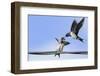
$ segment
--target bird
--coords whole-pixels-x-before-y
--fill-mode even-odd
[[[56,38],[55,38],[58,43],[58,47],[55,53],[55,56],[58,55],[60,59],[60,55],[63,51],[64,46],[65,46],[69,44],[70,44],[70,43],[66,41],[64,37],[60,37],[62,38],[59,40]]]
[[[80,40],[82,43],[83,41],[83,39],[82,38],[78,36],[78,34],[80,30],[83,25],[85,18],[82,18],[78,24],[76,20],[75,20],[72,22],[71,31],[64,36],[67,37],[71,37],[75,39]]]

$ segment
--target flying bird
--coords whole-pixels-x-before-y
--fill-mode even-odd
[[[80,30],[83,25],[83,23],[85,19],[84,17],[78,24],[76,21],[77,20],[74,20],[71,27],[71,31],[65,35],[67,36],[65,37],[71,37],[75,39],[80,40],[82,43],[83,41],[83,39],[82,38],[78,36],[78,34]]]

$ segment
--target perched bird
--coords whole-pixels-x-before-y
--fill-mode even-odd
[[[58,55],[60,58],[60,55],[63,51],[64,46],[69,45],[67,44],[71,44],[70,43],[66,41],[64,37],[61,37],[61,39],[59,41],[56,37],[56,39],[58,43],[58,47],[56,51],[55,56]]]
[[[82,43],[83,41],[83,39],[82,38],[78,36],[79,31],[83,24],[85,18],[84,18],[78,23],[77,24],[76,20],[74,20],[71,27],[71,31],[65,35],[67,36],[65,37],[72,37],[72,38],[80,40]]]

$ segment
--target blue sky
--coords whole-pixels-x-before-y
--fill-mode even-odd
[[[51,16],[35,15],[29,15],[28,18],[28,42],[29,48],[28,46],[29,51],[35,52],[38,51],[38,52],[41,51],[55,51],[57,47],[57,43],[58,44],[56,40],[55,41],[55,37],[59,39],[64,36],[65,36],[66,33],[70,32],[71,25],[74,19],[78,22],[84,17],[67,16]],[[70,42],[70,45],[64,47],[64,51],[87,51],[88,47],[88,30],[87,32],[88,26],[88,19],[89,18],[85,17],[85,20],[82,28],[80,29],[79,36],[85,40],[84,43],[81,42],[77,40],[70,38],[66,38],[67,41]]]

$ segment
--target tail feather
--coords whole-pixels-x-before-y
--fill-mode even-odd
[[[82,38],[80,37],[77,38],[82,42],[84,42]]]

